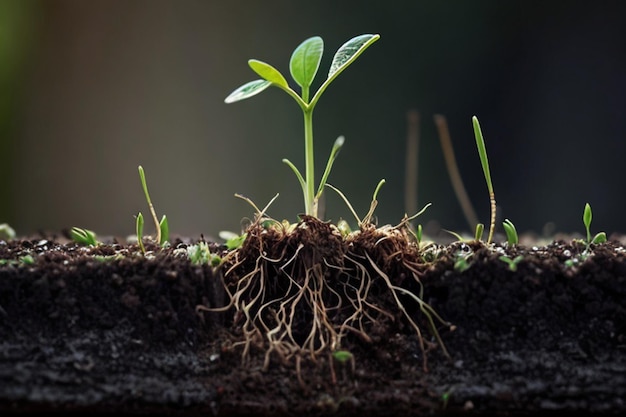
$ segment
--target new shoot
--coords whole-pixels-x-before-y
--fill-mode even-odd
[[[304,122],[305,162],[305,172],[304,177],[294,164],[286,159],[282,159],[293,171],[299,182],[303,192],[306,215],[318,217],[318,202],[335,159],[344,142],[344,138],[340,136],[335,142],[332,149],[323,175],[316,190],[315,184],[313,126],[313,112],[322,94],[330,84],[372,44],[381,37],[377,34],[365,34],[352,38],[338,49],[334,56],[326,79],[311,98],[310,88],[319,68],[323,53],[324,45],[322,38],[317,36],[306,39],[292,53],[289,65],[292,78],[300,87],[300,94],[291,88],[285,78],[276,68],[262,61],[252,59],[247,62],[252,70],[262,78],[247,83],[236,89],[225,99],[225,103],[232,103],[249,98],[260,93],[271,86],[276,86],[293,98],[302,110]]]

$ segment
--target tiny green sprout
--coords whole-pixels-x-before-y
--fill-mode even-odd
[[[219,266],[222,260],[217,254],[212,254],[207,243],[205,242],[201,242],[187,247],[187,254],[192,264],[197,265],[209,264],[210,266],[215,267]]]
[[[592,210],[590,204],[586,203],[584,208],[583,217],[583,222],[586,230],[586,234],[587,238],[586,240],[587,246],[594,244],[603,243],[607,241],[606,233],[604,232],[597,233],[592,240],[591,236],[590,227],[592,220]]]
[[[484,231],[484,224],[482,223],[477,223],[475,231],[474,238],[476,241],[480,241],[482,238]]]
[[[517,270],[517,266],[519,262],[523,260],[523,256],[519,255],[512,259],[504,255],[503,255],[498,258],[498,259],[506,263],[507,263],[509,270],[514,272]]]
[[[306,39],[292,53],[289,65],[292,78],[300,87],[301,91],[300,95],[290,87],[284,76],[274,67],[264,62],[254,59],[248,61],[249,67],[262,78],[247,83],[239,87],[226,97],[225,103],[232,103],[249,98],[260,93],[272,85],[281,89],[294,99],[301,109],[304,117],[305,170],[304,177],[292,162],[286,159],[282,161],[290,167],[296,176],[302,189],[306,214],[317,218],[318,208],[318,202],[335,159],[344,142],[343,136],[338,137],[333,146],[323,175],[316,192],[315,182],[313,134],[313,111],[322,94],[331,83],[371,45],[381,37],[377,34],[364,34],[351,39],[341,46],[334,55],[327,78],[311,98],[310,93],[310,88],[318,71],[323,53],[324,45],[322,38],[317,36]]]
[[[0,239],[5,240],[11,240],[15,238],[16,236],[15,230],[9,226],[10,225],[6,223],[2,223],[1,225],[0,223]]]
[[[96,238],[96,234],[93,231],[76,227],[72,227],[70,231],[70,236],[74,242],[82,245],[93,246],[97,246],[99,243]]]
[[[518,235],[515,227],[512,222],[508,219],[505,219],[503,223],[502,224],[506,234],[509,245],[516,245],[520,242],[519,241]]]
[[[419,245],[422,241],[423,235],[423,229],[422,224],[418,224],[417,227],[416,234],[416,238]]]
[[[341,234],[344,238],[348,236],[352,231],[352,230],[349,224],[346,220],[342,219],[338,221],[337,226],[337,227]]]
[[[20,262],[25,265],[31,265],[35,264],[35,260],[32,255],[24,255],[19,258]]]
[[[489,164],[486,151],[485,143],[480,126],[479,122],[476,116],[472,116],[472,120],[476,142],[480,159],[484,174],[489,194],[491,213],[489,234],[488,235],[487,244],[491,243],[495,229],[496,211],[496,205],[495,196],[491,179]]]
[[[154,222],[157,235],[156,240],[162,247],[168,245],[169,235],[169,226],[167,218],[164,214],[161,220],[159,221],[148,191],[147,184],[143,167],[140,165],[138,169],[141,184]],[[135,218],[139,221],[141,213]],[[137,239],[141,241],[139,234]],[[141,220],[143,221],[143,216],[141,216]],[[143,244],[139,245],[143,248]],[[138,230],[138,223],[136,227]]]
[[[225,241],[225,245],[228,250],[232,250],[240,248],[243,244],[247,236],[247,232],[240,235],[229,231],[219,231],[219,237]]]
[[[334,359],[341,363],[345,363],[351,360],[353,360],[354,357],[352,353],[348,351],[344,350],[338,350],[331,353]]]
[[[463,272],[470,268],[471,264],[469,261],[473,254],[473,252],[469,246],[463,244],[460,249],[455,252],[454,256],[455,260],[454,265],[454,269],[459,272]]]
[[[143,216],[141,212],[140,211],[136,217],[136,231],[137,241],[141,251],[144,255],[146,252],[145,247],[143,243],[143,236],[144,220]]]

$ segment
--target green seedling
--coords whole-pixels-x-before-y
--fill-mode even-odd
[[[136,217],[136,231],[137,241],[141,251],[144,255],[146,252],[145,247],[143,243],[143,236],[144,220],[143,216],[141,212],[140,211]]]
[[[192,264],[197,265],[209,264],[213,267],[219,266],[222,261],[221,257],[216,254],[212,254],[208,245],[206,242],[200,242],[196,244],[187,247],[187,254]]]
[[[337,350],[332,353],[333,358],[339,362],[341,363],[345,363],[354,359],[354,357],[352,353],[348,351],[344,350]]]
[[[70,236],[73,241],[81,245],[92,246],[96,246],[100,243],[97,240],[96,235],[93,231],[76,227],[72,227],[70,231]]]
[[[514,272],[517,270],[517,266],[519,262],[523,260],[523,256],[519,255],[512,259],[504,255],[503,255],[498,258],[498,259],[506,263],[507,263],[509,270]]]
[[[225,241],[225,245],[228,250],[232,250],[240,248],[243,244],[247,236],[247,233],[244,233],[238,236],[236,233],[228,231],[219,231],[219,237]]]
[[[167,218],[164,214],[160,222],[157,216],[148,191],[147,184],[142,166],[138,166],[138,170],[142,187],[154,222],[157,235],[156,240],[162,247],[168,245],[169,235],[169,226]],[[142,242],[143,236],[143,216],[140,212],[136,217],[136,222],[137,238],[143,253],[145,253],[145,249]],[[139,223],[141,220],[141,228]]]
[[[603,243],[607,241],[606,232],[601,232],[597,233],[592,239],[591,236],[590,227],[592,220],[592,210],[590,204],[586,203],[584,208],[583,217],[583,221],[586,231],[586,243],[588,248],[592,244]]]
[[[476,225],[474,238],[476,241],[480,241],[482,238],[484,231],[484,224],[482,223],[477,223]]]
[[[491,209],[490,226],[487,242],[487,244],[491,243],[495,229],[496,213],[496,205],[495,196],[491,179],[490,170],[486,150],[485,144],[479,122],[476,116],[472,116],[472,120],[475,136],[477,147],[489,194],[490,204]]]
[[[520,242],[519,241],[518,235],[515,227],[512,222],[508,219],[505,219],[502,225],[505,231],[505,233],[507,237],[507,242],[511,245],[516,245]]]
[[[15,238],[16,234],[13,228],[12,228],[6,223],[2,223],[4,224],[0,224],[0,239],[5,240],[11,240]]]
[[[225,103],[232,103],[255,96],[271,86],[278,87],[294,99],[301,109],[304,117],[305,167],[304,177],[292,162],[286,159],[282,159],[293,171],[299,182],[303,192],[306,215],[317,217],[318,203],[333,164],[344,142],[344,138],[340,136],[335,142],[316,192],[315,185],[313,127],[313,112],[322,94],[331,83],[371,45],[381,37],[377,34],[365,34],[352,38],[338,49],[333,58],[327,78],[311,98],[310,93],[310,88],[319,68],[323,52],[324,46],[322,38],[317,36],[306,39],[292,53],[289,65],[292,78],[299,85],[301,90],[300,95],[289,86],[284,76],[274,67],[264,62],[254,59],[248,61],[249,67],[262,78],[246,83],[235,90],[225,99]]]

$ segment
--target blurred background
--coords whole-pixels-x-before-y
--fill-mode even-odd
[[[262,207],[277,193],[281,194],[268,211],[274,218],[294,220],[303,209],[301,190],[294,175],[280,160],[287,157],[303,170],[302,117],[295,101],[276,88],[249,100],[227,105],[222,101],[234,88],[257,77],[246,65],[250,57],[271,63],[287,76],[290,53],[302,40],[318,34],[325,40],[325,54],[314,89],[322,82],[336,48],[355,35],[379,32],[380,39],[328,88],[314,114],[317,169],[320,175],[333,142],[339,134],[347,140],[328,181],[346,194],[361,216],[367,211],[374,187],[382,177],[388,181],[379,194],[378,224],[398,223],[405,212],[405,157],[408,110],[415,109],[421,114],[416,205],[434,204],[419,220],[459,232],[470,230],[452,188],[432,116],[439,113],[447,117],[459,169],[480,221],[489,222],[489,200],[472,131],[471,116],[478,115],[485,137],[500,219],[510,218],[520,231],[541,232],[547,224],[561,232],[584,231],[581,216],[586,201],[593,207],[592,231],[626,232],[624,169],[626,150],[626,2],[612,1],[389,1],[367,6],[361,1],[298,1],[100,0],[0,0],[0,223],[7,222],[21,235],[78,226],[106,235],[126,236],[134,232],[134,213],[148,213],[136,168],[144,166],[156,213],[168,215],[173,234],[213,237],[221,230],[240,231],[242,218],[253,216],[253,208],[233,195],[240,192]],[[326,193],[325,219],[352,218],[337,194]]]

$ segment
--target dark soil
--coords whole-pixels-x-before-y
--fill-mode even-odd
[[[247,355],[239,345],[242,339],[241,318],[231,310],[224,313],[197,310],[197,306],[222,306],[228,303],[220,273],[209,266],[192,265],[180,240],[165,250],[148,245],[148,257],[140,254],[136,245],[111,243],[92,248],[80,247],[60,237],[0,242],[0,415],[19,414],[89,412],[97,414],[206,415],[232,416],[241,415],[345,415],[530,415],[539,411],[580,415],[617,415],[626,411],[626,250],[618,240],[591,247],[591,254],[584,257],[586,246],[578,241],[557,241],[547,246],[535,247],[455,243],[437,246],[419,252],[419,270],[424,300],[455,329],[438,322],[438,331],[451,357],[447,358],[418,308],[406,308],[423,330],[426,350],[421,349],[418,337],[400,316],[364,325],[370,340],[346,336],[342,348],[353,354],[354,362],[341,362],[326,354],[287,357],[272,355],[268,367],[262,338],[251,344]],[[385,271],[393,279],[401,280],[400,254],[385,258]],[[513,271],[499,256],[524,256]],[[295,250],[292,241],[278,241],[285,255]],[[389,296],[375,286],[380,301],[390,310]],[[245,273],[242,265],[230,275],[236,282]],[[354,245],[338,251],[357,251]],[[370,250],[362,240],[360,249]],[[226,249],[213,245],[213,252]],[[305,313],[300,320],[306,326]],[[425,353],[428,371],[424,371]]]

